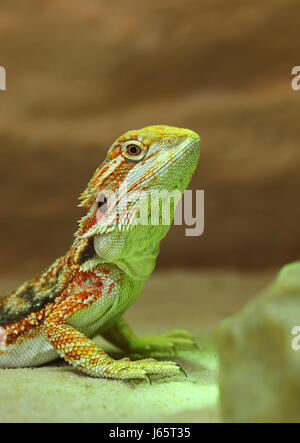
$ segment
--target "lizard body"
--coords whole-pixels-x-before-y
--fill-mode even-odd
[[[135,209],[134,201],[129,201],[125,217],[121,218],[119,213],[110,219],[117,204],[122,202],[122,192],[112,204],[107,195],[120,190],[120,185],[125,184],[129,193],[140,191],[148,198],[149,192],[154,190],[179,191],[183,193],[189,183],[197,164],[200,152],[200,138],[194,131],[161,125],[127,132],[117,139],[110,148],[106,159],[97,169],[81,197],[81,206],[87,208],[87,215],[80,220],[73,244],[68,252],[52,264],[47,270],[10,293],[0,303],[0,325],[6,336],[5,348],[0,351],[0,367],[19,367],[40,365],[61,356],[74,367],[90,376],[120,379],[145,378],[152,374],[173,375],[181,370],[175,362],[160,362],[150,358],[133,361],[128,359],[114,360],[90,339],[99,334],[112,343],[129,352],[135,352],[147,356],[153,351],[170,351],[191,346],[194,342],[192,337],[187,331],[175,330],[161,336],[143,338],[136,337],[122,317],[127,308],[131,305],[141,292],[145,282],[154,269],[161,241],[169,230],[176,204],[171,205],[170,223],[141,224],[135,222],[137,216],[142,214]],[[142,196],[140,208],[149,206],[149,201]],[[103,224],[104,215],[108,217]]]

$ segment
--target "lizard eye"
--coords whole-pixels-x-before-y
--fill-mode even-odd
[[[123,155],[128,162],[131,163],[136,163],[143,159],[146,154],[147,151],[143,144],[136,140],[132,140],[134,141],[129,141],[125,143],[123,147],[124,149]]]
[[[126,147],[127,154],[128,153],[130,155],[137,156],[141,153],[141,149],[137,145],[131,144]]]

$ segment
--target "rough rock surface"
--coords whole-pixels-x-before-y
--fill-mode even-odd
[[[217,339],[220,357],[220,388],[221,408],[224,419],[229,421],[258,422],[300,422],[300,416],[300,270],[300,261],[286,266],[282,269],[274,283],[267,288],[260,296],[250,301],[240,313],[224,321],[217,329]]]

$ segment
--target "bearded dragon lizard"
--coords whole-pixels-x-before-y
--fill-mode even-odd
[[[115,219],[108,217],[106,223],[101,223],[103,218],[116,207],[116,200],[111,205],[105,193],[114,192],[125,182],[128,192],[143,191],[146,196],[153,190],[179,191],[183,193],[189,183],[197,164],[200,152],[200,138],[194,131],[169,126],[157,125],[127,132],[117,139],[108,150],[107,157],[95,172],[81,198],[80,206],[87,208],[87,215],[80,220],[73,244],[67,253],[56,261],[44,272],[17,288],[0,301],[0,329],[5,335],[5,343],[0,352],[0,367],[9,368],[35,366],[51,361],[61,356],[76,369],[90,376],[124,380],[129,379],[146,379],[152,374],[170,376],[181,372],[179,365],[171,361],[158,361],[148,356],[155,351],[168,351],[189,348],[195,341],[187,331],[175,330],[160,336],[138,338],[121,316],[136,299],[154,268],[161,241],[168,232],[174,213],[174,204],[168,224],[139,224],[134,221],[138,211],[133,210],[131,205],[121,223],[119,214]],[[145,357],[139,360],[122,359],[114,360],[90,339],[99,334],[128,353],[138,353]]]

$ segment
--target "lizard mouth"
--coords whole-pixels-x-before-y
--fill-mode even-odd
[[[142,188],[154,178],[159,172],[163,175],[165,171],[169,171],[175,164],[179,162],[181,158],[185,155],[190,155],[192,156],[197,154],[197,151],[200,151],[200,139],[194,139],[180,148],[173,157],[162,165],[158,167],[152,171],[151,175],[138,182],[138,183],[128,187],[128,192],[132,192],[142,185]],[[119,198],[111,208],[117,206],[120,202],[120,198]],[[179,180],[175,185],[175,190],[178,186]],[[185,171],[183,168],[183,174]],[[196,167],[196,160],[195,165]]]
[[[186,143],[184,143],[170,159],[162,164],[153,168],[150,175],[145,177],[137,183],[130,185],[129,184],[125,191],[129,193],[135,190],[139,187],[142,191],[148,183],[157,179],[157,174],[163,175],[168,172],[185,156],[191,157],[188,167],[191,171],[191,175],[197,164],[198,157],[200,152],[200,139],[195,138]],[[108,216],[117,208],[124,195],[120,194],[110,206],[109,202],[105,211]],[[102,229],[106,226],[96,223],[96,225],[87,232],[84,236],[89,237],[103,233]],[[115,225],[114,223],[107,223],[106,232],[113,229]],[[174,189],[177,189],[181,180],[181,176],[174,184]],[[186,172],[186,167],[182,166],[182,177]],[[122,183],[126,184],[126,180]]]
[[[160,172],[163,174],[165,169],[166,170],[170,170],[182,157],[183,159],[184,154],[193,156],[194,155],[199,151],[200,151],[200,137],[199,139],[195,139],[186,144],[182,147],[179,150],[171,159],[155,169],[153,171],[150,176],[146,177],[141,181],[137,184],[133,186],[130,190],[134,190],[136,187],[141,185],[142,184],[146,184],[155,176]]]
[[[195,139],[190,141],[190,143],[186,144],[180,148],[178,152],[168,161],[167,161],[162,165],[153,170],[151,174],[147,177],[140,181],[136,184],[129,186],[129,190],[132,191],[136,189],[139,186],[147,183],[160,172],[163,174],[165,170],[169,170],[182,158],[186,155],[190,155],[192,156],[196,154],[200,147],[200,139]]]

